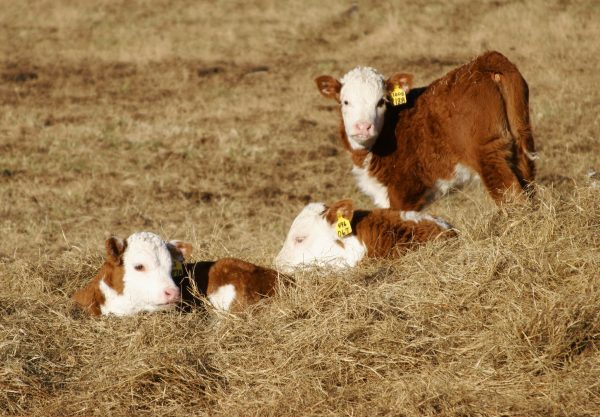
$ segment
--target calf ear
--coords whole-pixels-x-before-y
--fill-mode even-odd
[[[168,241],[167,246],[173,259],[183,262],[191,256],[193,249],[192,243],[189,243],[177,240],[173,240],[169,242]]]
[[[113,236],[108,238],[105,243],[107,259],[109,261],[116,265],[120,265],[122,262],[122,256],[125,251],[127,244],[127,242],[122,239]]]
[[[315,81],[320,92],[325,97],[334,99],[339,102],[339,94],[341,90],[341,83],[336,79],[330,76],[324,75],[316,78]]]
[[[342,216],[350,221],[351,221],[354,213],[353,204],[352,200],[348,199],[344,199],[337,202],[328,207],[325,213],[325,217],[327,221],[331,224],[335,224],[337,221],[338,215]]]
[[[407,94],[412,87],[413,83],[413,77],[411,74],[403,73],[397,73],[388,78],[385,83],[388,93],[392,91],[396,85],[400,86]]]

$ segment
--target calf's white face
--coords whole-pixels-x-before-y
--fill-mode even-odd
[[[174,306],[180,300],[180,291],[172,278],[172,255],[168,248],[168,244],[155,234],[146,232],[132,234],[124,243],[113,237],[107,241],[107,263],[113,262],[114,266],[112,273],[110,285],[103,278],[100,282],[100,289],[105,299],[104,304],[100,306],[103,314],[127,315],[142,311],[156,311]]]
[[[412,76],[405,74],[397,74],[387,80],[375,69],[368,67],[357,67],[347,73],[338,82],[335,78],[328,76],[321,76],[316,79],[317,86],[322,94],[327,97],[336,99],[341,104],[341,111],[345,132],[351,147],[356,150],[371,148],[375,143],[384,125],[387,98],[388,94],[394,86],[398,85],[407,93],[412,82]]]
[[[387,95],[383,76],[373,69],[368,67],[358,67],[347,73],[341,80],[340,102],[345,131],[351,146],[355,149],[370,148],[375,142],[383,126],[386,108],[385,101]]]
[[[365,246],[352,234],[341,239],[337,236],[334,223],[327,219],[328,208],[322,203],[311,203],[306,206],[295,219],[291,226],[282,248],[274,262],[277,269],[283,272],[291,272],[298,267],[314,265],[322,266],[343,267],[354,266],[363,257],[366,252]]]

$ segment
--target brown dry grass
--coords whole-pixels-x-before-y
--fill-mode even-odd
[[[0,15],[0,257],[0,415],[299,415],[600,416],[600,186],[586,175],[589,169],[600,171],[598,66],[600,62],[600,9],[594,1],[537,1],[359,2],[357,8],[345,1],[259,2],[133,1],[47,1],[3,3]],[[496,208],[479,187],[440,200],[430,211],[450,218],[462,233],[455,241],[428,245],[395,262],[370,262],[344,274],[315,271],[298,274],[298,285],[245,314],[217,319],[199,313],[142,315],[124,319],[90,319],[72,310],[69,296],[90,277],[101,262],[104,232],[126,235],[137,230],[153,230],[169,238],[187,239],[195,245],[197,260],[230,255],[269,265],[296,213],[306,201],[350,197],[366,208],[371,205],[348,177],[350,163],[338,144],[335,108],[318,95],[311,79],[323,73],[339,75],[356,64],[372,64],[385,72],[410,71],[422,85],[487,49],[499,49],[518,65],[530,84],[533,123],[539,151],[539,209]]]

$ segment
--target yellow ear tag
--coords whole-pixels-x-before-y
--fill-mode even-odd
[[[338,213],[337,217],[336,232],[339,238],[342,238],[352,233],[352,230],[351,225],[349,220],[343,217],[342,213]]]
[[[397,106],[403,104],[407,102],[406,95],[405,91],[399,85],[395,85],[394,88],[390,94],[393,106]]]
[[[172,270],[172,278],[181,277],[184,275],[184,270],[183,265],[181,262],[177,261],[173,261]]]

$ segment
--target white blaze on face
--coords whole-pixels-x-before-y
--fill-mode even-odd
[[[342,85],[340,96],[341,110],[346,134],[353,149],[368,149],[374,144],[383,127],[386,107],[385,102],[386,93],[384,77],[374,69],[369,67],[357,67],[344,75],[340,81]]]
[[[157,235],[147,232],[141,232],[131,235],[127,240],[127,244],[123,257],[123,266],[124,270],[123,281],[123,293],[119,294],[112,288],[102,281],[100,286],[106,298],[105,304],[101,307],[103,313],[111,313],[119,315],[127,315],[142,311],[155,311],[174,306],[180,299],[180,291],[172,278],[172,259],[166,243]]]
[[[322,203],[312,203],[307,205],[293,221],[283,246],[275,260],[275,267],[283,272],[292,272],[294,268],[313,265],[324,266],[332,266],[338,268],[353,266],[366,254],[365,246],[352,234],[342,239],[338,238],[335,229],[335,225],[329,223],[324,217],[326,206]]]

